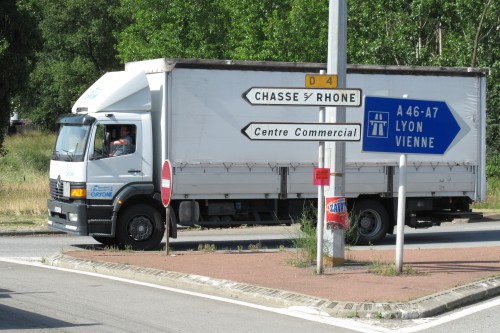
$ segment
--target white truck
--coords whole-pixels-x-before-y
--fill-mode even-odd
[[[75,103],[71,114],[59,116],[59,130],[50,165],[50,198],[48,202],[48,227],[52,229],[78,235],[90,235],[103,244],[119,244],[140,249],[151,249],[159,246],[165,231],[165,213],[160,194],[162,164],[168,158],[173,168],[170,237],[177,237],[176,225],[227,226],[231,225],[291,223],[304,209],[316,203],[318,189],[313,184],[313,167],[318,165],[318,143],[309,141],[252,141],[242,134],[242,129],[252,122],[281,122],[314,123],[318,121],[318,108],[307,106],[255,106],[247,102],[241,95],[251,87],[305,87],[305,73],[319,73],[325,64],[169,59],[156,59],[127,63],[124,71],[107,73],[92,85]],[[363,96],[401,97],[445,101],[470,130],[442,155],[408,155],[406,224],[412,227],[429,227],[470,213],[470,204],[485,197],[485,107],[486,73],[485,69],[372,66],[348,66],[347,88],[361,88]],[[346,196],[349,211],[354,210],[358,220],[360,242],[375,242],[392,233],[397,216],[398,168],[399,154],[363,153],[361,142],[346,142]],[[123,125],[130,133],[132,148],[127,155],[114,156],[111,143],[118,139]],[[363,123],[362,107],[347,108],[347,123]]]

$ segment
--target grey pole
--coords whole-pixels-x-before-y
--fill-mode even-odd
[[[316,270],[317,274],[323,274],[323,233],[325,214],[325,197],[324,192],[326,186],[322,185],[318,187],[318,201],[317,224],[317,268]],[[325,164],[325,141],[319,142],[318,163],[318,168],[324,168]],[[325,107],[320,107],[319,114],[319,123],[325,123],[326,116],[325,115]],[[325,74],[325,70],[321,70],[319,74]]]
[[[338,75],[338,88],[346,88],[347,26],[347,0],[330,0],[329,7],[328,59],[327,68],[327,74]],[[327,196],[341,197],[345,196],[345,142],[334,142],[326,144],[327,151],[330,150],[330,160],[331,178],[330,187],[327,191]],[[345,235],[343,229],[332,229],[325,224],[324,238],[326,250],[326,254],[333,264],[344,264]],[[329,107],[326,109],[328,121],[334,123],[341,123],[346,121],[345,107]]]

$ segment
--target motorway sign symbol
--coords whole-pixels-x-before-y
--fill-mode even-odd
[[[361,105],[361,98],[362,94],[360,89],[321,89],[299,88],[284,88],[262,87],[253,87],[243,93],[242,97],[248,101],[251,105],[277,105],[300,106],[335,106],[358,107]]]
[[[267,140],[290,141],[359,141],[361,138],[361,124],[351,123],[280,123],[258,122],[251,122],[240,131],[251,140]]]
[[[363,128],[363,139],[362,150],[372,152],[386,152],[420,154],[444,154],[455,139],[460,131],[469,129],[447,104],[443,101],[438,101],[376,97],[366,96],[365,101],[365,106]]]

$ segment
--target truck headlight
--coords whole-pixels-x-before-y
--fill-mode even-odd
[[[77,222],[78,220],[78,214],[76,213],[68,213],[68,220],[71,222]]]

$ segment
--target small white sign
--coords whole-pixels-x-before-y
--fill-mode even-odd
[[[359,141],[361,138],[361,124],[353,123],[275,123],[251,122],[240,131],[251,140],[276,140],[311,141]]]
[[[278,105],[301,106],[334,106],[357,107],[361,106],[362,98],[362,94],[361,89],[319,89],[297,88],[282,88],[260,87],[253,87],[243,93],[243,98],[253,105]]]

